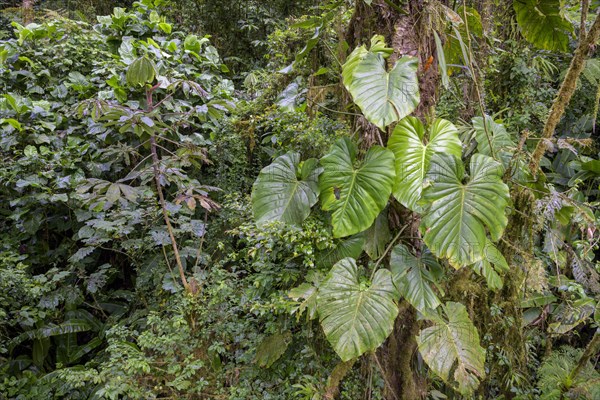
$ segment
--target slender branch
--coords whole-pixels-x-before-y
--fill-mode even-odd
[[[474,86],[476,93],[479,107],[483,121],[483,125],[485,134],[487,139],[490,150],[490,154],[495,160],[494,150],[492,144],[491,136],[488,130],[488,126],[486,116],[484,109],[483,99],[481,93],[479,86],[478,78],[478,74],[473,61],[473,55],[471,39],[467,15],[466,6],[466,2],[463,2],[463,8],[464,24],[465,24],[467,40],[468,60],[464,60],[469,63],[469,67],[473,80]]]
[[[166,203],[162,189],[160,178],[160,173],[159,166],[160,162],[157,149],[156,137],[153,133],[150,138],[153,171],[156,187],[163,216],[171,242],[181,280],[186,291],[191,293],[191,289],[186,277],[185,272],[179,252],[177,243],[168,213]],[[155,88],[153,88],[146,91],[147,108],[151,110],[153,109],[153,102],[152,93]]]
[[[377,269],[377,268],[387,254],[391,249],[396,242],[404,231],[408,226],[408,224],[403,226],[397,234],[388,245],[384,252],[381,256],[377,261],[373,268],[370,279],[371,281],[373,280],[374,274]]]
[[[595,20],[589,31],[580,41],[563,82],[552,105],[542,133],[542,139],[548,139],[552,137],[558,124],[560,121],[576,89],[576,83],[585,66],[585,62],[591,46],[597,43],[600,36],[600,11],[596,16]],[[529,166],[530,170],[535,177],[538,172],[540,162],[547,149],[546,144],[544,140],[540,140],[537,145],[533,153]]]
[[[589,0],[581,0],[581,9],[580,30],[580,40],[582,40],[586,38],[587,32],[586,24],[589,8]]]

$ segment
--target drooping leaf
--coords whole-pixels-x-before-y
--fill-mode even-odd
[[[438,154],[433,157],[427,179],[431,182],[429,187],[424,190],[423,197],[430,204],[430,208],[422,220],[421,228],[424,232],[424,241],[436,256],[448,259],[451,265],[457,268],[475,263],[483,258],[487,241],[486,227],[493,241],[499,240],[507,223],[505,212],[509,198],[508,186],[502,182],[503,167],[491,158],[477,153],[471,158],[470,169],[470,178],[466,180],[464,167],[460,159],[450,155]]]
[[[560,0],[514,0],[513,4],[516,14],[517,22],[525,39],[539,48],[552,51],[561,51],[565,52],[568,50],[569,40],[572,35],[573,29],[572,25],[561,13],[561,4]]]
[[[347,258],[337,263],[330,272],[329,277],[325,284],[320,288],[318,296],[318,308],[321,324],[328,340],[343,361],[347,361],[369,351],[375,350],[388,336],[392,332],[395,319],[398,313],[397,301],[397,293],[389,270],[381,269],[376,272],[372,282],[361,280],[355,260]]]
[[[365,250],[371,259],[375,260],[382,256],[385,250],[387,244],[391,238],[391,234],[389,229],[387,212],[381,212],[370,228],[364,232],[364,236],[365,240],[363,249]]]
[[[414,211],[422,210],[417,203],[421,197],[423,182],[430,165],[431,157],[436,153],[453,155],[460,157],[462,149],[461,144],[456,127],[448,121],[443,119],[435,119],[428,128],[426,134],[426,129],[418,118],[412,117],[406,117],[396,126],[388,143],[388,148],[393,151],[395,156],[396,178],[393,190],[394,197],[406,207]]]
[[[372,146],[361,163],[357,159],[357,146],[348,138],[342,138],[335,143],[329,153],[320,160],[324,169],[319,179],[319,186],[321,190],[321,200],[323,210],[332,211],[333,237],[345,237],[365,230],[370,227],[376,218],[386,205],[390,195],[395,175],[394,168],[394,156],[390,150],[377,146]]]
[[[317,288],[309,283],[304,283],[299,286],[290,290],[288,295],[292,300],[297,301],[303,300],[293,312],[298,312],[297,319],[302,315],[305,310],[307,311],[307,317],[310,321],[316,317],[317,309]]]
[[[496,157],[499,153],[508,151],[515,146],[511,138],[504,125],[496,122],[490,117],[490,116],[485,115],[486,126],[482,117],[475,117],[472,121],[476,140],[478,145],[477,148],[478,152],[485,155],[491,156],[490,143]]]
[[[429,254],[428,258],[424,253],[423,257],[417,257],[412,254],[405,245],[397,245],[392,251],[390,262],[390,267],[394,282],[400,293],[409,303],[419,311],[423,312],[428,309],[435,309],[441,304],[439,299],[431,285],[434,281],[433,277],[426,266],[431,263],[436,263],[435,259]]]
[[[268,368],[284,354],[291,340],[291,333],[288,331],[281,334],[275,334],[265,338],[257,348],[254,362],[258,364],[261,367]]]
[[[276,220],[292,224],[300,224],[308,217],[311,207],[317,202],[319,190],[318,183],[318,176],[321,171],[315,159],[309,159],[300,165],[300,154],[290,152],[279,157],[261,171],[253,186],[252,201],[254,216],[257,223]]]
[[[357,47],[349,57],[343,67],[343,83],[351,94],[355,102],[368,120],[383,130],[386,126],[403,118],[411,113],[419,105],[420,97],[417,76],[417,58],[406,56],[400,58],[389,73],[386,69],[385,54],[385,46],[382,40],[378,41],[373,40],[371,50],[367,51],[365,46]]]
[[[334,242],[335,246],[333,248],[320,251],[317,253],[316,258],[318,266],[322,268],[331,268],[336,263],[342,259],[348,257],[356,259],[359,257],[363,250],[365,241],[365,237],[363,233],[346,238],[338,239]]]
[[[491,241],[488,240],[484,250],[484,258],[473,264],[474,271],[485,278],[488,286],[492,290],[500,290],[503,286],[503,281],[500,274],[509,271],[508,263],[502,254]]]
[[[129,65],[127,69],[126,76],[126,80],[127,84],[134,87],[152,83],[154,81],[156,74],[156,70],[154,64],[151,60],[144,56],[138,58]]]
[[[485,350],[480,346],[478,333],[471,321],[464,305],[454,302],[447,302],[443,307],[445,319],[436,315],[432,317],[434,325],[422,330],[417,337],[418,349],[424,360],[433,372],[465,396],[471,393],[478,387],[480,381],[485,375],[484,365],[485,359]]]

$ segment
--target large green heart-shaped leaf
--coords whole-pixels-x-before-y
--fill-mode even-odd
[[[363,233],[349,237],[335,240],[334,243],[334,247],[317,252],[316,257],[317,265],[321,268],[330,268],[341,259],[349,257],[356,259],[361,255],[365,241],[365,237]]]
[[[383,130],[390,124],[399,120],[413,112],[420,100],[417,75],[417,58],[404,56],[397,61],[391,71],[387,72],[385,58],[389,54],[388,50],[380,37],[376,36],[372,41],[371,48],[368,52],[364,46],[356,48],[345,63],[342,72],[344,84],[363,113],[368,120]]]
[[[390,196],[395,175],[394,168],[394,154],[389,150],[376,145],[371,147],[362,162],[357,161],[357,146],[348,138],[342,138],[335,143],[329,153],[320,160],[324,169],[319,179],[322,206],[323,210],[332,211],[333,237],[345,237],[365,230],[370,227],[378,215],[386,205]]]
[[[263,169],[254,184],[252,195],[252,203],[255,219],[257,223],[276,220],[291,224],[300,224],[309,216],[311,207],[317,202],[319,190],[318,183],[318,176],[321,171],[315,159],[309,159],[300,165],[300,155],[296,153],[287,153],[275,159],[273,163]]]
[[[431,285],[434,281],[433,277],[427,268],[428,265],[437,264],[433,256],[429,253],[424,253],[423,256],[418,258],[411,254],[407,247],[403,245],[398,245],[393,250],[391,255],[390,264],[393,280],[401,295],[414,307],[419,311],[423,312],[428,309],[435,309],[441,304]]]
[[[568,51],[569,39],[573,31],[573,26],[561,13],[561,4],[560,0],[514,0],[513,4],[516,14],[517,21],[521,29],[523,36],[530,42],[539,48],[552,51]]]
[[[435,373],[461,393],[466,395],[473,392],[479,384],[479,379],[484,377],[485,350],[480,346],[478,332],[469,318],[466,308],[461,303],[448,302],[443,307],[447,320],[436,315],[432,317],[434,325],[421,331],[417,337],[418,349],[424,360]]]
[[[320,289],[317,301],[321,324],[328,340],[342,360],[346,361],[359,356],[368,351],[374,350],[385,341],[393,329],[395,319],[398,313],[397,300],[397,293],[394,287],[390,271],[382,268],[376,272],[372,282],[361,280],[355,260],[350,258],[345,258],[336,264],[330,272],[328,280]]]
[[[430,203],[430,208],[423,218],[421,227],[425,234],[424,241],[432,252],[440,258],[447,258],[452,266],[458,268],[475,263],[483,258],[487,240],[486,227],[493,241],[499,240],[507,223],[505,211],[509,198],[509,188],[502,182],[503,166],[491,158],[477,153],[471,158],[470,169],[471,176],[466,183],[464,167],[460,159],[450,155],[438,154],[433,157],[427,178],[432,184],[423,191],[423,199]]]
[[[396,126],[388,143],[388,148],[393,151],[395,156],[396,178],[393,193],[395,198],[406,207],[414,211],[422,210],[417,203],[421,196],[423,181],[429,168],[431,157],[437,153],[451,154],[460,157],[462,149],[461,144],[456,127],[448,121],[443,119],[435,119],[430,126],[426,136],[425,128],[419,119],[412,117],[406,117]]]

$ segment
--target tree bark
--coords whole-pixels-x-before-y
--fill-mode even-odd
[[[33,21],[34,13],[34,8],[35,0],[23,0],[22,5],[22,13],[24,25],[25,25]]]
[[[595,45],[600,37],[600,12],[599,12],[589,32],[585,33],[585,27],[582,27],[580,35],[580,41],[558,93],[552,105],[544,127],[542,135],[533,153],[529,166],[531,172],[535,177],[538,172],[540,162],[547,149],[547,142],[553,135],[557,126],[561,119],[576,89],[576,83],[585,66],[585,62],[591,47]]]

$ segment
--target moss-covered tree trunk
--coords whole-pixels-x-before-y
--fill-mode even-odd
[[[437,98],[439,81],[432,21],[427,2],[422,0],[410,0],[400,9],[391,2],[383,0],[377,0],[368,5],[363,1],[358,2],[347,33],[346,38],[351,48],[369,41],[374,34],[383,34],[389,46],[394,49],[394,54],[388,59],[391,67],[402,55],[416,56],[419,60],[418,76],[421,100],[414,114],[423,120],[432,115]],[[384,398],[391,400],[413,400],[424,398],[427,392],[424,383],[424,378],[420,378],[415,368],[417,349],[416,336],[419,330],[416,312],[405,300],[399,304],[400,311],[392,334],[376,354],[385,383]],[[413,238],[413,246],[419,251],[421,246],[418,216],[399,206],[399,213],[391,213],[390,225],[397,227],[398,221],[402,224],[409,224],[406,236]]]

